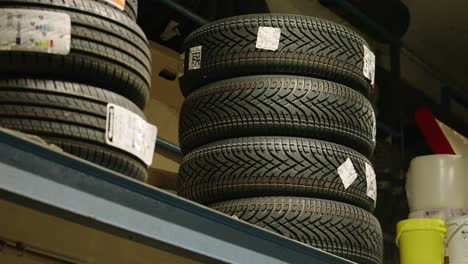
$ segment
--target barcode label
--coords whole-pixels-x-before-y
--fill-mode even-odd
[[[202,46],[198,46],[190,48],[189,55],[189,63],[188,68],[189,70],[193,70],[200,69],[201,65],[202,51]]]

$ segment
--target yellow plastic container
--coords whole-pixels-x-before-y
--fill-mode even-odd
[[[397,225],[397,232],[396,243],[400,250],[400,264],[440,264],[444,263],[444,238],[447,230],[443,221],[438,219],[424,218],[417,218],[400,221]]]

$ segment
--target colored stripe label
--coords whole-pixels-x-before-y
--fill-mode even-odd
[[[70,52],[71,34],[71,20],[69,15],[64,13],[38,10],[22,9],[0,9],[0,50],[13,51],[22,51],[39,52],[55,54],[66,55]]]

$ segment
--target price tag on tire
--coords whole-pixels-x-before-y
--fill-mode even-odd
[[[127,109],[118,105],[112,104],[107,104],[106,136],[106,143],[110,145],[128,152],[139,158],[149,166],[152,162],[155,146],[157,134],[157,127],[148,123],[141,117]]]

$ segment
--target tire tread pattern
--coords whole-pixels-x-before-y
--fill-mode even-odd
[[[106,144],[105,137],[107,110],[107,103],[114,103],[133,111],[144,118],[143,114],[139,108],[124,97],[105,90],[94,87],[66,82],[28,79],[20,79],[16,80],[0,80],[0,126],[41,137],[49,143],[57,145],[67,152],[133,178],[141,180],[145,180],[147,176],[147,168],[145,164],[131,154]]]
[[[287,237],[337,255],[355,262],[365,264],[381,264],[383,257],[383,244],[382,231],[378,220],[370,213],[354,206],[343,203],[325,200],[296,197],[261,197],[255,198],[226,201],[209,206],[230,216],[235,216],[242,220]]]
[[[369,157],[375,146],[375,116],[371,103],[361,94],[345,86],[331,82],[307,77],[263,75],[237,78],[225,80],[209,84],[192,93],[183,103],[180,116],[179,135],[179,141],[183,152],[187,153],[197,147],[218,140],[246,136],[291,136],[311,138],[329,141],[345,145],[356,150]]]
[[[287,74],[320,78],[344,84],[368,96],[370,91],[370,81],[364,75],[363,71],[364,45],[368,45],[362,37],[341,25],[321,19],[306,16],[275,14],[257,14],[233,17],[219,20],[199,28],[187,37],[184,43],[184,50],[185,58],[184,75],[180,78],[182,93],[186,96],[202,85],[215,81],[237,76],[268,74]],[[259,26],[281,28],[281,35],[278,49],[273,51],[256,48],[257,35]],[[200,69],[189,70],[190,47],[202,46]]]
[[[376,207],[374,201],[366,195],[367,185],[365,170],[365,163],[371,164],[363,155],[349,148],[333,143],[311,139],[291,137],[245,137],[225,140],[205,145],[187,154],[184,158],[180,167],[177,188],[178,194],[191,200],[204,204],[231,199],[260,196],[279,195],[290,195],[334,200],[349,203],[370,211]],[[349,157],[358,176],[346,190],[337,170]]]
[[[44,77],[77,82],[111,90],[128,98],[143,109],[149,98],[151,79],[151,57],[148,42],[143,32],[134,21],[121,12],[95,1],[70,0],[12,0],[10,1],[0,1],[0,8],[14,8],[43,10],[66,13],[71,17],[72,26],[70,54],[66,55],[49,54],[36,52],[8,51],[0,51],[0,58],[0,73],[8,77]]]

